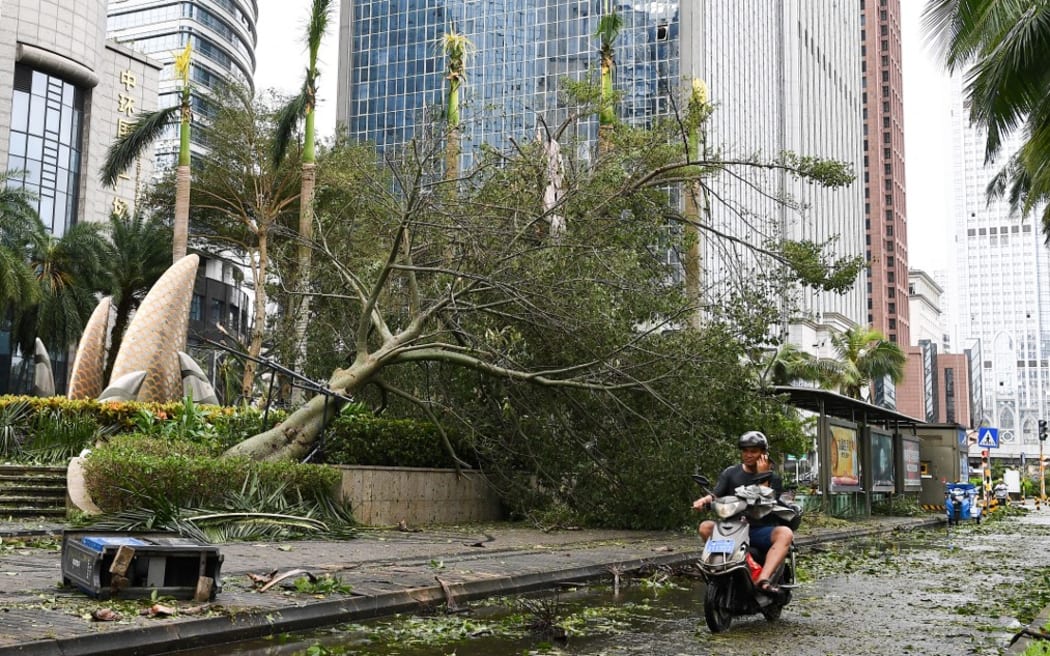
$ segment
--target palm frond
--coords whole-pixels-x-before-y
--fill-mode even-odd
[[[180,106],[173,106],[144,114],[133,124],[129,132],[117,139],[110,147],[107,153],[106,160],[100,172],[101,181],[106,186],[111,187],[115,185],[118,178],[130,168],[138,158],[146,152],[163,133],[165,129],[174,123],[181,110]]]
[[[316,77],[316,60],[320,47],[321,42],[329,25],[332,11],[332,0],[313,0],[309,21],[306,41],[310,56],[310,67],[308,73],[308,77]]]
[[[299,123],[305,115],[309,94],[305,83],[301,93],[293,98],[277,112],[276,119],[277,126],[274,137],[272,157],[272,161],[275,167],[279,165],[284,158],[293,135]]]

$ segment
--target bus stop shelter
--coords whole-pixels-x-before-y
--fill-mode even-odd
[[[772,391],[789,405],[817,415],[816,455],[817,465],[816,484],[822,510],[834,514],[870,514],[873,497],[894,494],[912,494],[922,503],[932,503],[927,498],[936,498],[943,504],[943,485],[940,480],[959,480],[965,447],[952,446],[954,438],[933,437],[923,421],[902,413],[824,389],[790,386],[775,386]]]

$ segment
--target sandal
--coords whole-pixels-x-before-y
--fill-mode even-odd
[[[771,596],[779,596],[782,592],[780,587],[771,583],[768,579],[761,579],[756,583],[756,587],[762,592]]]

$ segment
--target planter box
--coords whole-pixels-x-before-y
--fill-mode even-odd
[[[475,470],[458,473],[453,469],[339,466],[343,476],[337,498],[349,502],[356,520],[363,525],[376,526],[394,525],[403,520],[410,525],[460,523],[503,520],[502,508],[498,498],[483,475]]]

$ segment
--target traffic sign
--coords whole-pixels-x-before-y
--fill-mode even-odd
[[[986,427],[980,427],[978,434],[978,445],[982,448],[999,448],[999,432],[998,428]]]

